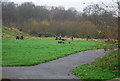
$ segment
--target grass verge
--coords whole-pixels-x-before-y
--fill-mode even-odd
[[[118,57],[118,51],[114,51],[114,52],[108,54],[104,56],[99,59],[96,60],[91,63],[89,63],[82,65],[78,67],[73,70],[73,74],[74,74],[84,81],[105,81],[111,79],[120,77],[120,73],[119,69],[120,65],[118,62],[119,62]]]

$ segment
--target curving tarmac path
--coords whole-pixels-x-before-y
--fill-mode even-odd
[[[3,67],[2,70],[2,74],[4,78],[15,79],[74,79],[72,78],[77,79],[77,77],[71,73],[72,69],[82,64],[88,63],[94,61],[96,59],[101,58],[99,57],[103,56],[108,53],[112,51],[111,50],[107,51],[102,50],[104,49],[99,49],[97,50],[90,50],[82,52],[81,52],[71,55],[55,60],[45,63],[34,66],[30,66],[14,67]],[[113,49],[116,50],[118,49]]]

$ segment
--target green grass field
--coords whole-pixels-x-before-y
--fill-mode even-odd
[[[103,42],[99,41],[85,41],[75,40],[71,42],[73,43],[69,44],[58,44],[56,40],[52,39],[46,39],[48,38],[40,39],[29,39],[21,40],[17,40],[10,38],[3,38],[2,41],[2,53],[3,59],[2,57],[3,61],[3,66],[23,66],[34,65],[38,64],[52,60],[57,59],[61,57],[67,56],[68,55],[73,54],[77,52],[93,49],[105,48],[103,47],[107,45],[107,44]]]
[[[118,51],[115,51],[111,53],[104,56],[100,59],[95,60],[94,62],[82,65],[78,67],[73,70],[73,74],[77,75],[80,79],[83,79],[83,81],[96,81],[99,79],[103,79],[98,81],[105,81],[111,79],[120,77],[120,75],[119,66],[120,66],[118,62],[119,62],[118,57]],[[97,80],[93,80],[94,79],[98,79]],[[93,79],[91,80],[89,79]]]

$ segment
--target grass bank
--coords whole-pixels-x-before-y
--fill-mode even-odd
[[[119,62],[118,55],[118,51],[115,51],[111,53],[106,55],[101,58],[94,61],[95,62],[85,64],[78,67],[73,70],[73,74],[74,74],[84,81],[105,81],[111,79],[120,77],[120,73],[119,68],[120,66],[118,62]]]

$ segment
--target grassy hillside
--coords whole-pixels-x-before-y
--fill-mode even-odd
[[[119,62],[118,57],[118,51],[115,51],[111,53],[106,55],[101,58],[94,61],[94,62],[82,65],[78,67],[73,70],[73,74],[77,75],[80,79],[83,79],[83,81],[97,81],[99,80],[97,79],[102,79],[98,81],[105,81],[108,79],[111,79],[120,77],[120,73],[119,68],[120,66],[118,62]]]
[[[2,37],[5,38],[15,38],[17,34],[18,35],[22,35],[26,37],[30,37],[31,36],[27,34],[18,30],[19,29],[14,28],[2,27]]]

